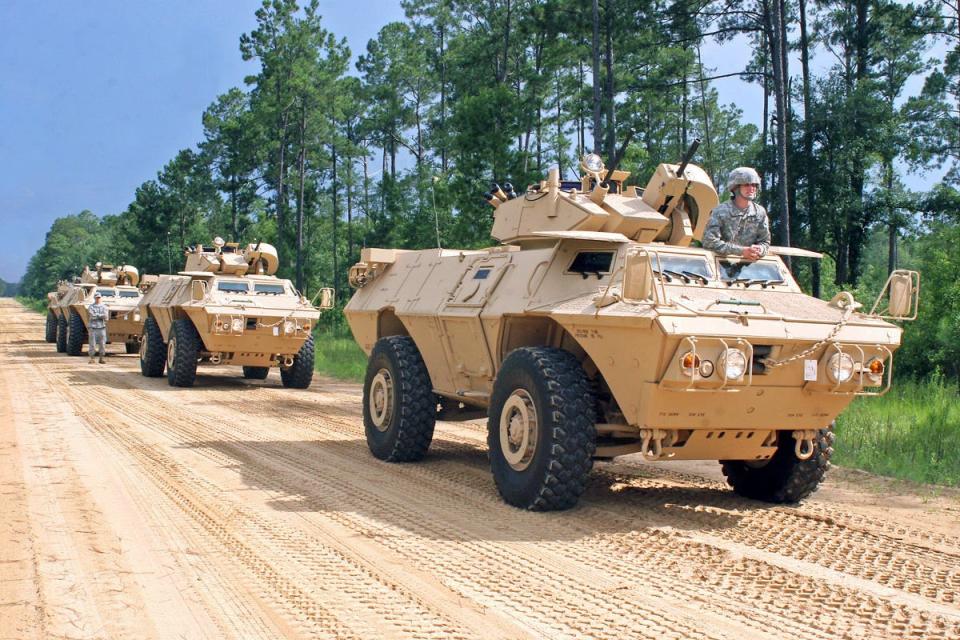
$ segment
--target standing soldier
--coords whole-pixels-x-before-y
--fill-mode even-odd
[[[108,310],[106,306],[101,303],[101,296],[100,292],[96,292],[94,296],[94,303],[87,308],[89,320],[89,362],[93,364],[95,351],[99,350],[99,363],[105,363],[105,347],[107,340],[107,326]]]
[[[760,184],[759,174],[751,167],[738,167],[729,174],[727,188],[732,194],[732,199],[715,207],[703,235],[702,247],[720,254],[743,256],[746,260],[754,261],[766,255],[770,245],[771,237],[766,210],[755,202]]]

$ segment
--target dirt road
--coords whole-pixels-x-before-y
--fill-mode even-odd
[[[886,497],[855,482],[831,482],[813,499],[796,508],[776,508],[735,498],[718,479],[717,465],[647,466],[630,458],[597,465],[589,489],[576,510],[557,514],[524,513],[501,503],[489,478],[482,423],[439,424],[430,455],[422,464],[388,465],[371,458],[364,442],[358,386],[317,379],[308,391],[284,390],[275,372],[264,382],[245,382],[227,368],[203,371],[194,389],[175,389],[139,374],[137,356],[113,353],[104,366],[59,354],[42,339],[42,316],[0,298],[0,638],[529,638],[960,638],[960,502],[955,498]]]

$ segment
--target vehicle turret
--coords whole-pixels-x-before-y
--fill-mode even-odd
[[[272,245],[260,242],[248,245],[241,250],[239,243],[227,243],[217,236],[212,245],[198,244],[187,248],[185,252],[186,262],[183,272],[204,272],[238,276],[245,275],[272,275],[276,273],[279,264],[277,251]]]
[[[627,240],[642,242],[658,241],[677,246],[688,246],[690,242],[701,238],[712,210],[720,202],[711,180],[703,169],[688,162],[696,148],[696,141],[680,164],[660,164],[644,189],[623,185],[631,173],[613,168],[608,170],[599,156],[590,153],[581,163],[583,175],[580,181],[562,181],[558,169],[551,170],[546,180],[531,186],[523,197],[510,197],[501,189],[494,190],[484,195],[495,209],[492,236],[506,244],[522,244],[547,238],[574,237],[577,231],[583,239],[592,234],[620,234]]]

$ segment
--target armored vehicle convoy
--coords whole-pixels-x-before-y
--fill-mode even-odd
[[[771,502],[797,502],[818,488],[832,453],[834,418],[857,396],[884,393],[890,386],[893,353],[900,343],[901,329],[883,318],[907,319],[917,311],[919,274],[896,271],[869,314],[846,292],[827,302],[804,294],[779,255],[820,255],[776,246],[756,263],[695,247],[719,198],[706,172],[691,164],[660,164],[644,190],[624,186],[628,172],[606,169],[596,154],[583,159],[581,181],[562,181],[557,170],[520,196],[496,187],[487,199],[495,207],[492,234],[503,245],[472,251],[365,249],[349,275],[356,292],[344,310],[355,338],[369,356],[363,394],[364,427],[369,448],[377,458],[396,462],[421,460],[430,445],[436,421],[487,417],[489,458],[495,485],[507,503],[529,510],[554,510],[572,507],[583,491],[594,460],[638,452],[651,461],[702,459],[721,461],[729,483],[738,494]]]
[[[68,284],[58,306],[57,350],[75,356],[81,354],[88,340],[88,320],[87,307],[93,303],[94,293],[101,293],[103,304],[108,308],[107,343],[124,343],[126,353],[137,353],[143,325],[137,306],[142,295],[137,286],[139,282],[139,271],[131,265],[115,266],[98,262],[92,270],[87,266],[76,282]]]
[[[282,386],[302,389],[310,386],[314,365],[314,344],[311,332],[321,312],[295,289],[290,281],[277,278],[278,258],[274,246],[264,243],[250,244],[245,247],[216,238],[212,246],[197,245],[187,249],[185,269],[177,275],[162,275],[142,299],[140,310],[145,320],[144,338],[140,352],[141,371],[144,376],[161,377],[165,369],[170,386],[189,387],[194,384],[198,363],[241,365],[245,379],[265,379],[271,367],[279,367]],[[320,309],[333,306],[333,289],[322,289]]]

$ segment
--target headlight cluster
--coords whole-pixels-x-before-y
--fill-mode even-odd
[[[718,365],[726,380],[738,380],[744,377],[748,368],[748,362],[745,353],[738,349],[731,348],[721,352],[716,365],[711,360],[703,359],[693,352],[687,352],[681,356],[680,365],[683,375],[692,377],[695,371],[703,378],[710,378]]]
[[[853,377],[855,366],[853,358],[847,353],[839,352],[832,355],[827,362],[827,374],[830,379],[836,383],[846,383]]]

